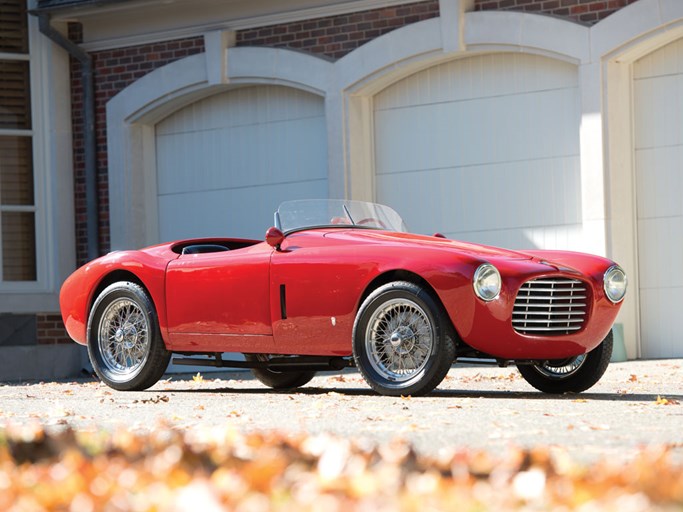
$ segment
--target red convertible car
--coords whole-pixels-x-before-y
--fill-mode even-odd
[[[622,269],[609,259],[580,253],[553,251],[514,251],[445,239],[442,235],[427,236],[407,233],[399,214],[386,206],[356,201],[334,200],[303,200],[283,203],[275,214],[275,226],[267,230],[265,241],[222,238],[178,241],[132,251],[113,252],[78,269],[63,285],[60,297],[62,315],[69,334],[76,342],[87,345],[92,364],[101,381],[118,390],[140,390],[153,386],[164,373],[173,353],[176,364],[250,368],[261,382],[273,388],[293,388],[306,384],[317,372],[355,366],[374,390],[384,395],[422,395],[437,387],[456,360],[477,359],[500,365],[515,364],[531,386],[548,393],[580,392],[594,385],[606,370],[612,351],[611,328],[626,292],[626,277]],[[245,358],[224,359],[224,353],[243,353]]]

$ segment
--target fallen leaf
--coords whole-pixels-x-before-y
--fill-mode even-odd
[[[146,399],[134,400],[133,403],[140,403],[144,404],[149,403],[157,404],[163,402],[169,402],[169,397],[165,395],[157,395],[157,396],[150,398]]]
[[[198,383],[202,383],[203,381],[203,376],[202,376],[199,371],[197,374],[192,377],[194,382]]]
[[[678,405],[681,403],[677,400],[673,399],[668,399],[664,397],[658,395],[656,401],[656,405]]]

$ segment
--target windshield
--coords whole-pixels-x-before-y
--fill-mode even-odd
[[[293,231],[316,227],[350,227],[379,229],[398,232],[407,232],[406,226],[399,214],[389,207],[373,203],[358,201],[331,199],[315,199],[311,200],[295,200],[282,203],[275,214],[275,225],[285,233]]]

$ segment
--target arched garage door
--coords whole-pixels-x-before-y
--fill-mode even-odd
[[[634,66],[634,129],[636,182],[641,340],[642,357],[683,357],[683,316],[683,304],[683,39],[668,45],[639,60]]]
[[[426,233],[441,232],[452,238],[518,248],[554,248],[581,247],[581,193],[579,159],[579,130],[580,114],[577,83],[577,68],[573,65],[544,57],[521,54],[494,54],[453,61],[420,72],[390,86],[375,98],[376,193],[378,201],[389,204],[402,213],[411,230]]]
[[[224,92],[197,102],[178,111],[158,124],[156,130],[159,240],[170,240],[187,237],[226,236],[261,238],[273,221],[273,212],[281,201],[294,198],[327,197],[327,148],[323,98],[309,93],[284,86],[252,86]]]

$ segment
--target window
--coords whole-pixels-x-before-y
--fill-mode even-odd
[[[37,280],[36,244],[36,205],[34,189],[32,110],[31,101],[30,60],[26,0],[0,0],[0,249],[0,282],[29,282]]]

